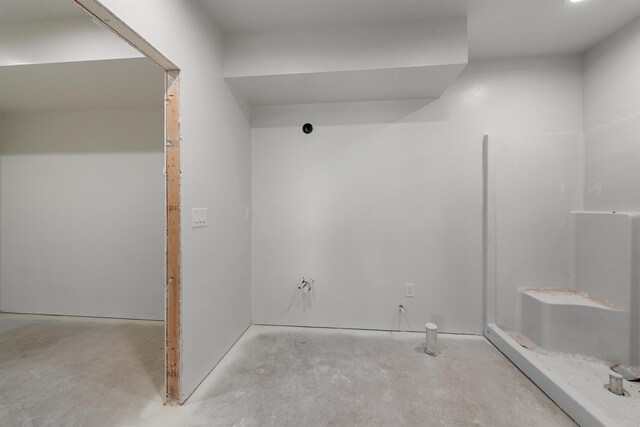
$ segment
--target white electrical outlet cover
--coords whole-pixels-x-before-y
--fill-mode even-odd
[[[405,297],[413,297],[414,295],[414,284],[412,283],[405,283]]]

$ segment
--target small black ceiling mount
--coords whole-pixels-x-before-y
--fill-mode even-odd
[[[302,126],[302,130],[305,134],[309,134],[312,133],[313,129],[313,125],[310,123],[306,123]]]

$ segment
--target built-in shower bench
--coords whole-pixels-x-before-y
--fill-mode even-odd
[[[538,345],[546,349],[567,353],[583,354],[619,363],[629,358],[629,332],[628,311],[575,289],[539,288],[541,289],[521,289],[522,300],[523,334]]]
[[[640,215],[636,212],[571,212],[575,215],[576,237],[576,289],[540,288],[520,288],[522,311],[522,334],[545,349],[568,353],[589,355],[615,363],[635,366],[640,364],[640,321],[640,258],[639,241]]]

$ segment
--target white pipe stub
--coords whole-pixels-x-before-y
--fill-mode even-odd
[[[426,333],[426,343],[425,352],[430,355],[434,356],[437,355],[437,325],[433,323],[425,323]]]
[[[623,376],[620,374],[610,369],[609,374],[609,383],[608,390],[614,394],[621,396],[625,395],[623,385]]]

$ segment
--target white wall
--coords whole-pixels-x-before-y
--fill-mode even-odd
[[[146,109],[6,114],[2,137],[1,242],[0,311],[11,312],[80,315],[152,319],[164,319],[164,182],[163,109]]]
[[[584,86],[585,100],[584,109],[587,147],[586,186],[586,201],[588,210],[605,211],[640,211],[640,144],[640,18],[590,50],[585,56],[584,73]]]
[[[495,291],[495,321],[500,327],[510,331],[521,331],[521,288],[576,288],[576,217],[570,212],[582,209],[583,193],[584,142],[582,132],[562,134],[502,134],[491,136],[489,142],[494,168],[489,173],[493,174],[487,189],[491,208],[488,220],[496,225],[488,237],[493,253],[489,254],[491,274]]]
[[[252,251],[253,321],[259,323],[390,329],[423,330],[425,320],[435,320],[443,331],[481,333],[482,325],[482,138],[486,133],[561,133],[582,131],[582,61],[578,56],[507,60],[473,61],[439,101],[259,107],[252,108],[252,181],[253,203]],[[315,291],[304,304],[296,289],[301,276],[316,278]],[[405,298],[403,283],[415,283],[415,298]],[[314,134],[304,136],[299,127],[307,121],[315,125]],[[399,324],[398,304],[405,305],[407,318]]]
[[[222,36],[199,2],[103,0],[103,4],[181,68],[182,206],[182,356],[181,396],[185,400],[250,324],[250,225],[245,219],[245,210],[250,204],[250,134],[246,106],[235,98],[223,79],[221,70]],[[192,229],[190,216],[191,208],[208,208],[208,227]]]
[[[88,17],[73,18],[11,23],[4,23],[0,28],[0,66],[53,63],[141,57],[142,55],[111,32],[95,23]]]
[[[586,206],[588,210],[603,211],[629,211],[640,212],[640,127],[640,17],[587,52],[584,61],[584,90],[585,96],[584,109],[586,133]],[[631,288],[630,305],[636,309],[631,311],[631,326],[632,342],[640,343],[640,290],[636,286]],[[634,241],[634,256],[638,266],[640,231],[636,228],[636,235]],[[632,350],[636,360],[639,356],[640,348],[636,346]],[[640,274],[636,269],[634,276],[635,284]]]
[[[584,80],[585,102],[584,106],[585,128],[589,130],[640,114],[640,99],[637,95],[640,91],[640,79],[638,75],[640,68],[640,17],[628,25],[591,49],[585,54],[584,63]]]

